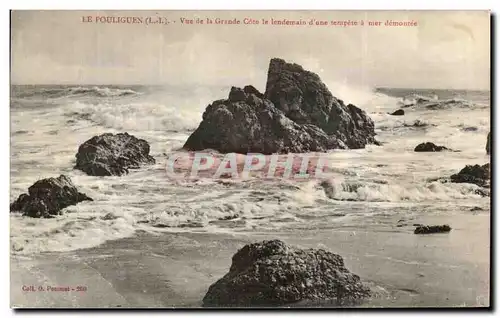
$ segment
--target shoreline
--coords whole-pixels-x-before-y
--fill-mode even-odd
[[[373,296],[357,307],[432,307],[489,306],[489,269],[490,217],[488,213],[423,218],[424,223],[440,224],[446,221],[451,224],[453,229],[449,234],[414,235],[411,227],[372,231],[366,229],[356,230],[318,230],[310,229],[291,232],[231,234],[209,233],[164,233],[158,236],[139,232],[133,237],[109,241],[96,247],[66,252],[49,252],[31,256],[11,256],[11,306],[18,308],[111,308],[116,307],[139,308],[198,307],[209,286],[227,273],[234,253],[245,244],[266,239],[278,238],[290,244],[305,248],[324,248],[342,256],[348,269],[359,276],[372,290]],[[55,292],[23,291],[23,286],[48,286],[86,287],[86,291]],[[328,306],[327,302],[320,304],[303,302],[285,307]]]

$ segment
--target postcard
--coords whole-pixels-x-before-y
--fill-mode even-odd
[[[10,288],[12,308],[364,308],[489,307],[491,282],[490,147],[491,100],[490,11],[97,11],[15,10],[11,14],[10,159]]]

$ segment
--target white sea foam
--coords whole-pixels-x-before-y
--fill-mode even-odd
[[[438,110],[405,108],[405,116],[393,116],[386,114],[399,108],[400,99],[362,88],[354,88],[344,84],[327,83],[334,95],[365,110],[374,121],[382,147],[369,146],[365,149],[332,151],[329,155],[334,173],[329,194],[320,184],[321,180],[301,181],[257,178],[231,179],[198,178],[191,180],[168,180],[165,171],[167,156],[177,152],[191,131],[197,127],[206,106],[213,100],[225,97],[228,92],[199,89],[193,92],[161,91],[150,93],[125,94],[100,88],[105,96],[74,91],[72,97],[58,100],[58,107],[27,107],[19,106],[11,109],[12,123],[12,165],[11,202],[38,179],[64,174],[69,175],[79,190],[94,198],[94,202],[83,202],[65,209],[65,214],[53,219],[30,219],[13,213],[11,217],[11,248],[13,253],[28,254],[46,251],[62,251],[95,246],[108,240],[131,236],[139,229],[155,234],[170,231],[217,231],[228,232],[263,231],[360,225],[365,226],[387,222],[386,217],[403,213],[444,213],[472,205],[484,206],[488,210],[489,200],[475,194],[476,185],[443,183],[436,178],[448,177],[468,164],[483,164],[490,159],[485,155],[484,146],[489,126],[489,108],[469,108]],[[125,131],[148,140],[158,163],[121,177],[100,178],[87,176],[73,169],[75,155],[79,144],[97,134]],[[462,151],[441,153],[416,153],[412,150],[417,144],[428,141]],[[417,120],[428,123],[428,127],[408,127]],[[472,131],[462,130],[470,126],[478,128]]]

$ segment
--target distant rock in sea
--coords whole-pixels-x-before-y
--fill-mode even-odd
[[[241,307],[264,306],[279,306],[309,300],[313,301],[328,300],[338,306],[355,304],[365,298],[370,296],[370,290],[363,285],[359,277],[348,270],[345,266],[341,256],[321,249],[301,249],[289,246],[279,240],[272,240],[247,245],[242,248],[233,256],[230,270],[226,275],[210,286],[203,300],[203,307]]]
[[[49,178],[39,180],[29,187],[28,194],[21,194],[10,206],[10,212],[20,211],[26,216],[38,218],[48,218],[62,214],[61,210],[67,207],[83,201],[94,201],[86,195],[79,192],[73,184],[70,178],[62,174],[58,178]]]
[[[450,232],[452,228],[448,225],[435,225],[431,226],[425,225],[420,225],[415,229],[414,234],[424,234],[443,233]]]
[[[405,123],[404,122],[403,127],[407,127],[424,128],[430,126],[437,126],[434,124],[430,124],[418,119],[411,123],[412,124]]]
[[[91,176],[120,176],[129,172],[129,169],[134,169],[138,168],[142,165],[155,163],[155,159],[149,155],[150,147],[147,141],[135,137],[126,133],[110,134],[112,133],[107,133],[93,137],[85,142],[80,146],[76,155],[76,163],[75,168],[80,170]]]
[[[491,146],[490,131],[487,136],[486,148],[486,152],[489,156],[490,154],[490,144]]]
[[[479,165],[467,165],[461,170],[456,174],[450,175],[451,182],[458,183],[470,183],[478,185],[478,186],[487,187],[489,186],[490,176],[490,163],[487,163],[481,166]]]
[[[401,116],[405,114],[404,110],[403,109],[399,109],[397,110],[390,114],[390,115],[397,116]]]
[[[416,152],[434,152],[447,151],[452,149],[447,148],[447,147],[435,145],[434,143],[430,142],[425,142],[425,143],[418,144],[414,150]]]
[[[469,126],[461,128],[462,131],[467,132],[473,132],[478,131],[478,128],[473,126]]]
[[[375,139],[374,124],[364,111],[351,104],[347,105],[332,95],[317,74],[304,70],[300,65],[287,63],[283,60],[274,58],[270,62],[266,90],[264,95],[252,86],[247,86],[243,89],[232,86],[228,99],[215,101],[207,107],[203,115],[203,120],[184,145],[185,149],[196,151],[210,148],[225,153],[231,152],[242,153],[256,152],[265,154],[276,153],[323,151],[330,149],[364,148],[366,144],[378,144]]]

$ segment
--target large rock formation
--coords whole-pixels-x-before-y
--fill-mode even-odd
[[[224,153],[234,152],[239,153],[261,153],[265,154],[294,152],[299,153],[315,151],[324,151],[335,148],[346,148],[335,137],[329,136],[317,126],[310,124],[299,125],[287,117],[268,100],[259,98],[254,92],[248,93],[239,88],[232,87],[228,100],[218,100],[209,105],[203,115],[203,120],[198,128],[188,139],[184,146],[189,150],[215,149]]]
[[[486,152],[489,156],[490,152],[490,144],[491,146],[490,131],[487,136],[486,151]]]
[[[269,100],[288,117],[299,124],[313,124],[319,127],[329,134],[335,136],[350,148],[364,148],[366,144],[375,143],[374,123],[362,110],[351,104],[345,106],[342,100],[335,98],[317,74],[303,69],[300,65],[288,63],[281,59],[275,58],[270,61],[265,96]]]
[[[203,305],[207,307],[256,306],[278,306],[307,300],[316,301],[326,300],[331,301],[337,306],[351,305],[370,295],[369,289],[362,284],[359,277],[346,269],[342,257],[321,249],[310,249],[304,250],[288,246],[279,239],[246,245],[233,256],[229,272],[210,287],[203,300]]]
[[[485,187],[489,186],[490,176],[490,164],[488,163],[482,166],[478,165],[466,165],[461,171],[456,174],[454,174],[450,177],[452,182],[459,183],[470,183]]]
[[[230,152],[246,153],[250,152],[273,153],[323,151],[339,148],[364,148],[366,144],[376,143],[373,121],[362,110],[351,104],[345,106],[342,101],[334,97],[316,74],[305,70],[300,65],[287,63],[280,59],[272,59],[269,68],[265,94],[261,93],[252,86],[247,86],[243,89],[232,87],[228,99],[215,101],[207,107],[203,115],[203,121],[197,129],[189,138],[183,147],[189,150],[200,150],[211,148],[225,153]]]
[[[414,150],[416,152],[437,152],[451,150],[447,148],[447,147],[435,145],[434,143],[430,142],[426,142],[424,143],[418,144]]]
[[[29,187],[28,194],[21,194],[10,206],[10,212],[19,211],[24,213],[22,215],[39,218],[46,218],[62,214],[61,210],[67,207],[83,201],[93,201],[86,195],[79,192],[73,184],[70,178],[61,174],[58,178],[50,178],[39,180]]]
[[[85,172],[86,174],[94,176],[110,176],[114,175],[119,176],[128,173],[130,169],[138,168],[144,164],[151,164],[155,163],[155,159],[149,155],[150,147],[147,141],[135,137],[126,133],[120,133],[115,135],[110,133],[106,133],[101,135],[93,137],[85,142],[80,146],[76,155],[76,163],[75,168]]]

